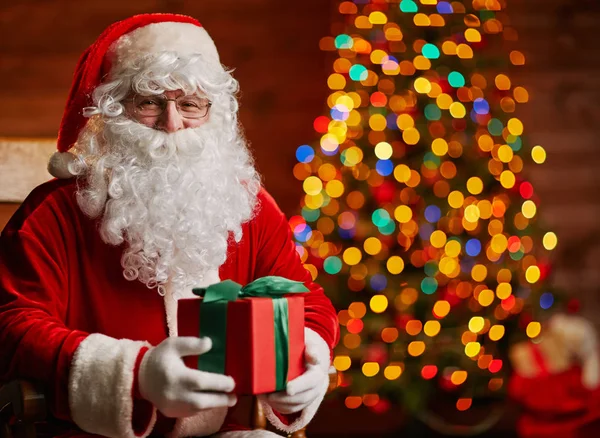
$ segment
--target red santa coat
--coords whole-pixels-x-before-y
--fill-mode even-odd
[[[125,281],[120,263],[122,248],[108,245],[100,239],[97,220],[91,220],[82,213],[75,200],[76,180],[53,180],[35,189],[7,224],[0,238],[0,382],[22,377],[40,383],[47,391],[53,416],[76,424],[85,431],[110,436],[145,436],[150,433],[156,420],[156,411],[152,406],[142,427],[133,428],[132,420],[141,416],[134,413],[133,387],[135,374],[134,370],[144,348],[158,344],[168,336],[176,334],[176,306],[171,296],[164,298],[138,281]],[[288,223],[270,195],[264,189],[259,193],[256,217],[243,226],[243,236],[239,244],[230,239],[227,259],[213,281],[228,279],[244,284],[266,275],[276,275],[304,282],[312,292],[305,294],[305,326],[319,335],[332,350],[339,339],[336,314],[329,300],[303,267],[293,244]],[[171,436],[206,435],[216,432],[222,424],[227,409],[210,409],[199,416],[177,421]],[[294,428],[303,427],[311,418],[301,418]],[[314,415],[315,407],[308,416]]]

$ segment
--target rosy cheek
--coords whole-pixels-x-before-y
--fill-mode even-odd
[[[148,127],[153,128],[155,127],[156,123],[156,118],[138,118],[137,121],[142,124]]]

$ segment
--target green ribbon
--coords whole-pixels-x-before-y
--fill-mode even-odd
[[[229,302],[235,301],[239,298],[262,297],[272,298],[274,314],[275,354],[276,362],[276,391],[285,389],[287,377],[289,352],[288,302],[283,296],[284,294],[309,292],[303,283],[276,276],[266,276],[243,286],[229,279],[205,288],[194,288],[193,293],[204,298],[200,307],[200,335],[210,337],[213,344],[212,350],[198,357],[198,369],[209,372],[225,374],[226,335],[227,331],[227,307]]]

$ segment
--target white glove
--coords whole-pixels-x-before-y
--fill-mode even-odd
[[[317,399],[322,399],[326,392],[329,384],[329,379],[328,372],[330,364],[330,358],[329,347],[321,337],[310,329],[305,329],[305,350],[306,372],[288,383],[285,391],[268,394],[264,399],[273,409],[283,414],[288,414],[302,411]]]
[[[570,354],[582,364],[582,383],[587,389],[596,389],[600,383],[600,364],[599,349],[596,331],[592,323],[582,317],[570,315],[558,314],[552,317],[549,322],[549,330],[559,336],[563,341]]]
[[[141,395],[166,416],[177,418],[191,416],[205,409],[220,407],[232,407],[236,402],[236,395],[226,393],[233,391],[235,384],[231,377],[197,370],[187,367],[182,359],[183,356],[200,355],[209,351],[213,347],[210,338],[182,337],[169,337],[146,353],[141,363],[139,373],[139,387]]]

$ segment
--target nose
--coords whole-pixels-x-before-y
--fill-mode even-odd
[[[158,127],[166,132],[171,133],[175,132],[184,128],[183,119],[179,113],[177,109],[176,103],[172,101],[168,101],[167,105],[158,122]]]

